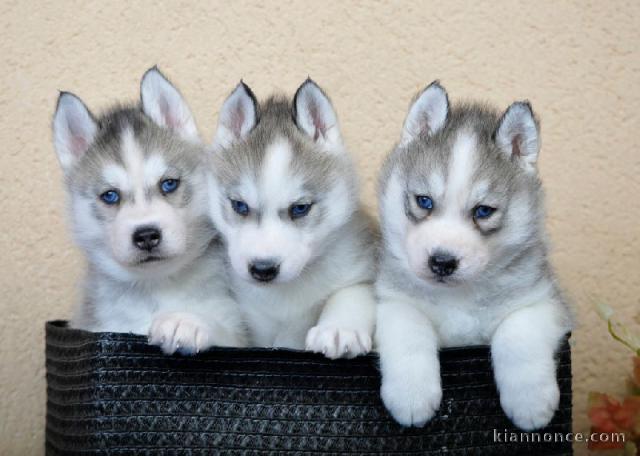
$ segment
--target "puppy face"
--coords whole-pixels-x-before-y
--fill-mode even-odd
[[[523,154],[530,153],[531,139],[524,135],[535,133],[537,150],[537,128],[529,108],[512,107],[502,119],[489,109],[476,105],[464,106],[450,113],[446,93],[439,85],[431,85],[416,101],[405,124],[405,130],[401,144],[387,162],[381,188],[381,216],[386,245],[419,280],[435,286],[444,286],[479,280],[497,269],[507,266],[510,259],[527,248],[527,242],[535,232],[541,220],[540,188],[531,157]],[[504,131],[505,121],[511,127]]]
[[[191,256],[191,249],[199,250],[203,247],[201,239],[208,229],[206,224],[204,192],[205,181],[196,150],[188,150],[177,142],[173,143],[170,137],[164,137],[165,141],[157,141],[143,134],[136,135],[132,129],[126,128],[110,144],[109,149],[96,147],[87,152],[96,158],[86,160],[72,172],[69,178],[76,232],[86,249],[112,259],[122,268],[133,271],[154,270],[180,265],[181,260]]]
[[[294,101],[306,98],[295,111],[285,99],[272,98],[264,104],[258,123],[257,104],[249,89],[243,85],[238,86],[225,103],[221,112],[212,165],[211,198],[211,214],[226,240],[231,265],[238,276],[249,281],[259,283],[285,283],[296,279],[310,262],[322,254],[327,243],[338,228],[347,222],[357,203],[349,160],[342,148],[335,118],[328,100],[316,85],[308,81],[300,89]],[[307,115],[311,115],[309,123],[304,124]],[[310,106],[319,107],[310,114]]]
[[[181,268],[204,250],[213,236],[213,230],[206,216],[206,181],[202,162],[205,156],[204,150],[193,142],[157,124],[147,115],[137,108],[120,108],[98,119],[94,118],[78,98],[70,94],[62,94],[54,120],[56,146],[65,175],[70,197],[75,238],[94,262],[113,275],[124,278],[136,278],[169,274]],[[151,78],[161,77],[158,73]]]

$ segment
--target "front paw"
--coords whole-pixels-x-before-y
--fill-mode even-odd
[[[427,378],[422,376],[418,377],[399,376],[393,379],[383,376],[381,388],[381,398],[387,409],[396,421],[403,426],[411,426],[422,427],[435,415],[440,406],[442,398],[442,390],[439,375],[430,374]]]
[[[324,325],[319,325],[310,329],[306,338],[306,349],[313,352],[322,353],[328,358],[332,359],[343,358],[351,358],[368,353],[371,349],[372,345],[372,340],[371,335],[363,331],[340,328],[334,326]]]
[[[542,428],[549,424],[559,405],[560,394],[557,382],[554,376],[547,378],[543,378],[535,382],[528,381],[518,382],[512,380],[508,385],[499,385],[500,397],[501,404],[506,414],[517,427],[523,430],[528,431]]]
[[[161,346],[162,351],[166,354],[172,354],[176,352],[187,355],[196,353],[211,346],[211,328],[197,317],[191,314],[183,312],[169,312],[158,315],[154,318],[149,333],[149,344]]]

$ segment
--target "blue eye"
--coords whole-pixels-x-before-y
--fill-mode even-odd
[[[118,203],[120,199],[120,196],[118,192],[114,190],[108,190],[100,195],[100,199],[106,204],[109,205],[113,205]]]
[[[168,194],[173,192],[179,187],[180,181],[179,179],[166,179],[160,182],[160,188],[163,194]]]
[[[434,205],[432,199],[428,196],[420,195],[416,195],[416,204],[421,208],[425,210],[432,210]]]
[[[294,220],[306,216],[309,212],[313,204],[294,204],[289,207],[289,214],[292,220]]]
[[[231,200],[231,204],[234,211],[240,215],[245,216],[249,214],[250,210],[248,204],[243,201],[235,200]]]
[[[484,205],[480,205],[475,207],[474,212],[474,218],[479,219],[484,219],[489,217],[494,213],[496,209],[489,206]]]

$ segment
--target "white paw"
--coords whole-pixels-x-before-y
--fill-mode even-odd
[[[547,378],[543,378],[536,382],[527,381],[519,383],[512,382],[507,385],[499,385],[501,405],[506,414],[517,427],[523,430],[528,431],[542,428],[548,425],[559,405],[560,393],[555,376]]]
[[[429,375],[426,379],[424,376],[414,377],[412,372],[405,375],[396,376],[392,379],[383,375],[381,390],[381,397],[384,404],[395,420],[403,426],[411,426],[422,427],[435,415],[440,406],[442,398],[442,390],[439,375]]]
[[[191,314],[183,312],[170,312],[157,315],[152,322],[149,334],[149,344],[160,346],[163,352],[167,354],[172,354],[176,352],[183,354],[194,354],[211,346],[211,338],[212,340],[211,328],[197,317]]]
[[[342,329],[334,326],[322,325],[311,328],[307,334],[306,341],[306,350],[324,354],[328,358],[332,359],[343,358],[351,358],[368,353],[372,347],[372,336],[363,331],[346,329]]]

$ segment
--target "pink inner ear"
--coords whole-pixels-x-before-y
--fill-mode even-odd
[[[420,128],[419,135],[429,136],[431,133],[430,121],[429,114],[425,112],[422,117],[422,121],[420,125]]]
[[[172,115],[172,112],[166,99],[164,98],[160,98],[159,103],[160,110],[162,114],[165,124],[169,129],[176,130],[182,126],[182,122],[176,116]]]
[[[242,131],[242,127],[244,123],[245,119],[245,113],[241,103],[239,101],[236,106],[232,111],[229,128],[230,128],[236,138],[240,138]]]
[[[80,136],[76,135],[73,135],[72,140],[71,148],[72,152],[76,157],[80,157],[88,148],[88,144],[86,140]]]
[[[512,155],[516,157],[521,157],[522,154],[520,144],[521,146],[521,134],[520,136],[519,134],[514,136],[511,142],[512,148]]]
[[[314,100],[310,100],[308,108],[315,130],[313,137],[313,140],[316,141],[318,140],[320,135],[325,136],[326,130],[326,124],[322,121],[317,105]]]

